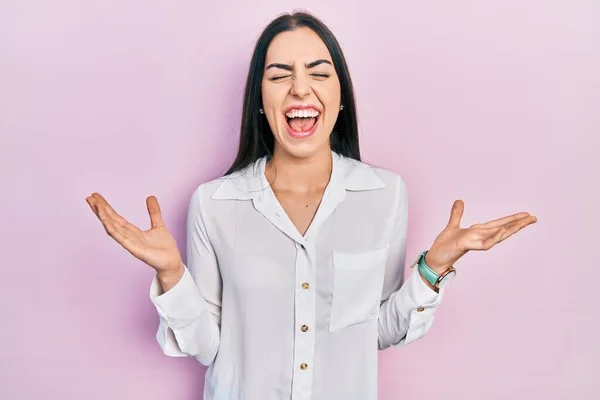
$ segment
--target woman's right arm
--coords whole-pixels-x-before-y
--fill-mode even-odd
[[[206,366],[212,364],[219,349],[222,281],[216,256],[207,234],[202,207],[202,184],[194,192],[189,203],[186,232],[187,236],[187,264],[182,264],[178,270],[158,272],[151,285],[150,297],[158,312],[159,318],[159,325],[156,337],[159,344],[164,353],[169,356],[191,356]]]

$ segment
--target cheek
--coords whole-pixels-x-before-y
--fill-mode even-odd
[[[262,84],[261,90],[263,105],[267,108],[274,107],[272,106],[278,107],[282,104],[285,98],[285,88],[281,87],[284,85],[274,85],[269,82]]]
[[[327,111],[331,112],[331,109],[339,106],[341,97],[341,89],[338,81],[329,81],[327,82],[321,82],[318,84],[314,85],[313,89],[317,97],[323,106],[326,107]]]
[[[327,125],[333,127],[336,121],[338,116],[341,96],[339,84],[328,84],[315,89],[315,93],[318,99],[321,103],[325,109],[325,119],[323,122]]]

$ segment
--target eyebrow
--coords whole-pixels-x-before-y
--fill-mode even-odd
[[[273,64],[268,65],[265,70],[267,70],[271,68],[277,68],[289,71],[293,71],[293,69],[294,69],[292,65],[283,64],[279,63],[271,63]],[[313,68],[321,64],[327,64],[332,65],[332,63],[328,60],[324,59],[320,59],[307,64],[306,63],[306,68],[309,69]]]

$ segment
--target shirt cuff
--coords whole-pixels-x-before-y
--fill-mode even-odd
[[[198,318],[203,311],[207,310],[207,305],[187,267],[178,283],[169,290],[163,293],[159,279],[156,275],[151,283],[150,292],[150,299],[155,306],[160,317],[166,321],[169,328],[180,328],[192,321]]]
[[[424,336],[429,330],[433,322],[434,316],[434,312],[441,302],[443,295],[444,289],[439,289],[439,293],[430,288],[423,280],[418,270],[414,270],[406,281],[403,290],[399,291],[403,294],[394,299],[403,318],[408,321],[408,330],[405,337],[393,347],[401,347],[410,343]]]
[[[423,278],[418,270],[414,270],[407,281],[407,287],[406,300],[410,307],[411,325],[418,325],[424,322],[430,318],[439,304],[441,303],[444,289],[439,289],[439,293],[435,291],[424,282]]]

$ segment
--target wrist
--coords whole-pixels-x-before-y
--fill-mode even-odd
[[[438,265],[431,261],[431,257],[428,258],[429,251],[426,250],[421,252],[415,261],[411,264],[411,268],[417,265],[420,274],[422,278],[430,287],[434,287],[437,289],[447,286],[453,279],[456,274],[456,271],[452,265],[448,266]],[[433,264],[434,269],[429,264],[429,263]]]
[[[440,275],[449,269],[452,265],[445,265],[439,264],[432,260],[430,256],[430,255],[429,251],[425,256],[424,262],[429,268],[439,275]]]
[[[424,275],[419,271],[418,272],[419,274],[424,283],[432,290],[437,293],[439,293],[439,289],[430,283]]]
[[[178,283],[183,275],[185,267],[181,261],[177,267],[171,268],[161,271],[157,271],[157,277],[160,282],[164,292],[168,291],[170,289]]]

